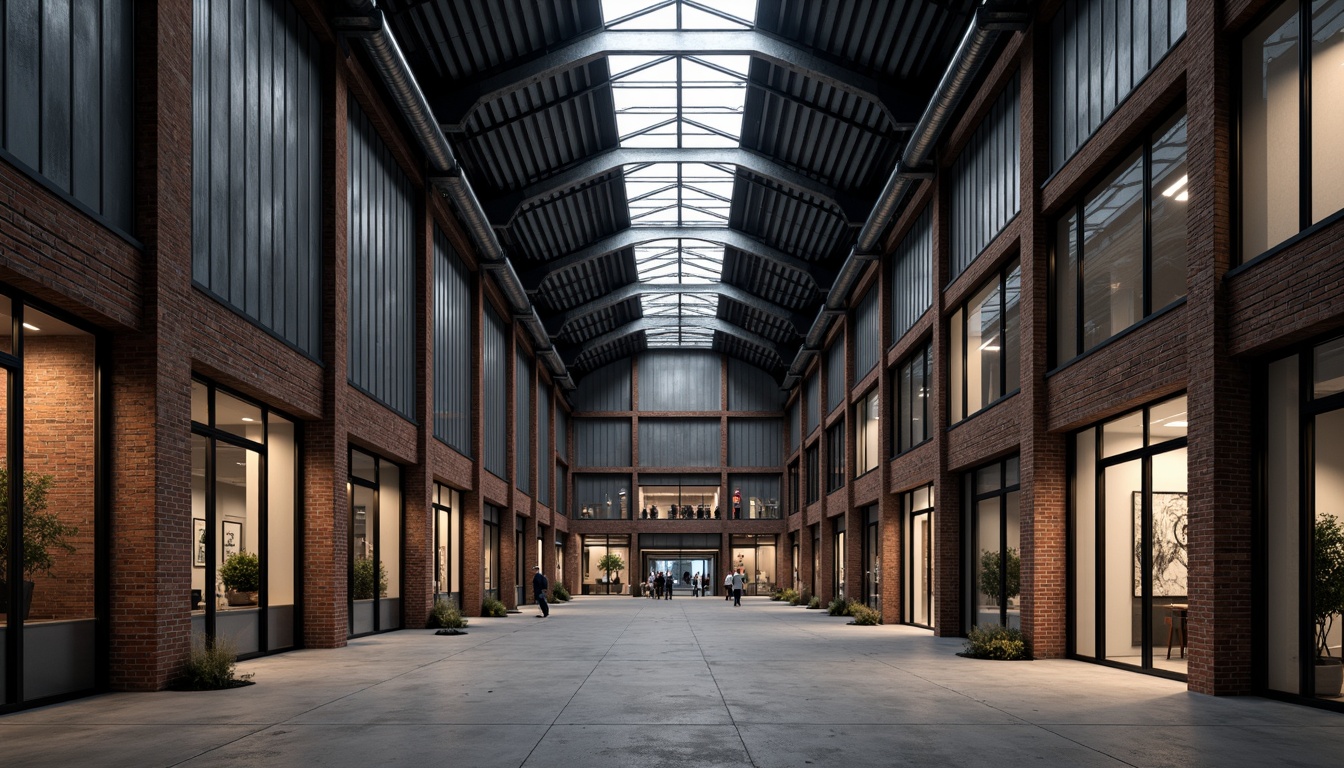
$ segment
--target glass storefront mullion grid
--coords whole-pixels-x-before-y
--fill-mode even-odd
[[[970,543],[979,542],[979,520],[978,507],[981,501],[998,499],[998,544],[1000,556],[999,579],[999,619],[1001,625],[1008,626],[1008,559],[1006,555],[1008,548],[1008,499],[1011,493],[1020,491],[1020,483],[1006,484],[1007,463],[1013,459],[1002,459],[969,472],[965,475],[967,505],[969,521],[967,539]],[[993,466],[998,474],[998,488],[978,494],[975,491],[976,475]],[[971,556],[969,564],[968,583],[976,590],[978,582],[979,557]],[[976,593],[972,590],[966,611],[969,615],[967,626],[976,626],[977,605]]]
[[[374,480],[370,481],[357,477],[351,472],[347,478],[352,487],[358,486],[372,491],[372,509],[366,511],[365,522],[366,536],[372,528],[373,550],[372,558],[373,562],[373,633],[379,632],[381,619],[381,591],[379,584],[381,558],[380,481],[381,459],[373,456]],[[349,632],[354,633],[354,577],[355,559],[347,555],[347,584],[351,586],[347,591],[347,607]],[[347,552],[355,552],[354,509],[354,494],[350,493],[349,512],[350,522],[347,535]],[[347,467],[353,467],[353,457],[354,449],[349,449]]]
[[[915,578],[916,569],[927,568],[922,551],[916,551],[914,533],[920,518],[925,518],[931,522],[934,509],[932,505],[915,508],[915,494],[922,489],[916,489],[901,494],[902,511],[905,529],[905,560],[907,564],[904,619],[911,625],[932,629],[932,622],[922,619],[933,619],[929,599],[932,594],[931,574],[926,571],[923,581],[923,601],[927,616],[917,616],[915,612],[917,583],[921,581]],[[932,499],[932,487],[929,485],[927,498]]]

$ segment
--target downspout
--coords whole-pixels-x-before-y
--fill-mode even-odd
[[[376,0],[347,0],[347,5],[357,16],[334,18],[335,28],[345,36],[359,39],[378,73],[425,154],[430,167],[430,183],[452,202],[479,251],[481,269],[491,274],[509,303],[513,313],[532,337],[538,357],[546,362],[559,385],[566,389],[574,389],[574,382],[562,360],[554,348],[542,322],[452,150],[392,33],[388,29],[383,11],[376,7]]]
[[[787,390],[798,382],[810,361],[818,352],[834,320],[842,315],[854,284],[868,263],[881,258],[878,248],[881,235],[894,218],[900,204],[914,182],[932,177],[931,161],[938,140],[972,86],[1002,32],[1024,29],[1030,22],[1030,13],[1012,8],[998,8],[986,3],[978,8],[971,23],[898,162],[860,232],[856,244],[846,258],[826,299],[785,377],[784,386]]]

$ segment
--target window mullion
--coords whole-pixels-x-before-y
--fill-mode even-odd
[[[1312,106],[1311,99],[1312,27],[1311,0],[1299,0],[1299,84],[1300,92],[1298,124],[1299,190],[1299,233],[1312,225],[1312,204],[1311,200],[1312,186],[1311,117]]]

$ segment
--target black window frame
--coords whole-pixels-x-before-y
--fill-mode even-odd
[[[933,372],[932,341],[929,340],[901,361],[894,370],[893,383],[893,397],[895,416],[891,436],[892,460],[932,440],[933,432],[930,425],[929,391],[931,387],[931,376]],[[903,408],[906,376],[907,369],[912,369],[917,362],[922,363],[924,384],[920,399],[922,407],[920,415],[923,433],[922,439],[905,446],[903,438],[906,432],[906,415]]]
[[[846,452],[846,439],[845,421],[841,419],[834,424],[827,428],[827,474],[826,491],[828,495],[844,488],[847,474],[845,462]]]

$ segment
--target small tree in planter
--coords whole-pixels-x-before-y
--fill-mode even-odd
[[[598,569],[605,572],[608,585],[612,584],[611,574],[614,570],[617,574],[617,581],[619,581],[619,573],[624,570],[625,566],[624,560],[620,555],[613,553],[608,553],[601,558],[597,564]]]
[[[979,586],[980,592],[994,601],[996,605],[1004,605],[1004,598],[1001,594],[1000,571],[1002,559],[999,552],[982,549],[980,561]],[[1021,559],[1016,549],[1010,548],[1006,551],[1007,589],[1006,599],[1010,600],[1019,596],[1021,588]]]
[[[1328,697],[1338,697],[1344,684],[1344,662],[1332,656],[1329,646],[1329,637],[1336,616],[1344,612],[1344,529],[1337,518],[1322,514],[1315,522],[1313,542],[1313,616],[1316,627],[1316,695]]]
[[[376,594],[380,597],[386,596],[388,585],[388,576],[384,565],[379,561],[375,570],[374,561],[370,558],[359,558],[354,561],[353,576],[353,600],[373,599],[375,595],[375,582],[376,584]]]
[[[54,476],[35,472],[25,472],[23,476],[23,516],[22,527],[24,594],[25,617],[31,607],[34,578],[39,575],[50,576],[56,564],[55,551],[74,554],[76,550],[66,539],[78,534],[78,527],[64,524],[56,513],[47,511],[49,493],[55,484]],[[7,613],[9,592],[6,580],[9,566],[9,479],[7,469],[0,467],[0,613]]]
[[[219,568],[219,577],[224,587],[229,605],[256,605],[260,583],[260,567],[259,558],[256,554],[245,551],[240,551],[230,555]]]

